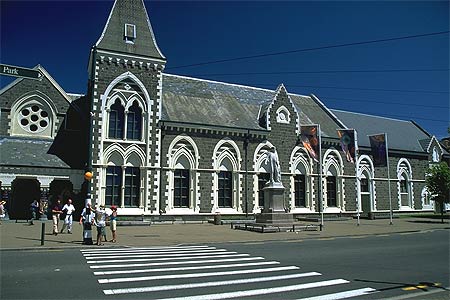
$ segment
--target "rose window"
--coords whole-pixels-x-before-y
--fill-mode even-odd
[[[32,105],[24,108],[19,112],[18,120],[22,128],[27,131],[33,133],[37,133],[41,132],[46,129],[49,125],[50,121],[48,112],[43,109],[37,105]]]

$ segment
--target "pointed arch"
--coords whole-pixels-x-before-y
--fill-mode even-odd
[[[199,161],[199,153],[198,148],[194,140],[188,136],[183,134],[174,138],[170,144],[168,150],[168,169],[166,173],[168,180],[166,187],[167,200],[166,203],[166,212],[174,214],[186,214],[199,213],[200,209],[200,197],[198,165]]]
[[[269,173],[270,169],[266,162],[267,153],[273,146],[273,144],[267,140],[266,140],[257,145],[254,153],[253,160],[253,168],[254,172],[253,179],[253,213],[257,213],[261,212],[264,206],[264,194],[262,189],[270,177]]]
[[[116,205],[123,208],[143,208],[144,194],[143,185],[144,175],[141,169],[144,164],[145,156],[141,149],[135,145],[131,145],[125,149],[123,145],[117,143],[113,143],[105,149],[102,158],[103,167],[100,170],[100,187],[101,185],[100,197],[105,205]]]
[[[400,210],[410,210],[414,209],[414,205],[413,201],[414,197],[413,192],[413,177],[411,165],[407,159],[401,157],[397,164],[397,176],[398,182],[397,180],[398,200],[398,206]]]
[[[229,138],[224,138],[217,143],[214,149],[212,160],[212,167],[216,171],[212,173],[213,199],[213,203],[212,212],[229,213],[236,213],[242,211],[241,204],[241,187],[242,175],[240,174],[241,164],[241,157],[239,148],[235,142]]]
[[[106,89],[104,94],[100,95],[102,112],[102,136],[104,139],[125,140],[127,139],[139,142],[144,142],[145,135],[143,130],[149,122],[148,117],[150,114],[149,110],[152,104],[152,101],[144,85],[137,76],[130,72],[126,72],[113,79]],[[122,89],[117,88],[123,82],[125,86],[129,91],[125,93]],[[128,86],[129,82],[133,87]]]
[[[290,202],[291,212],[296,213],[306,213],[314,211],[314,183],[312,173],[313,166],[312,161],[304,147],[295,146],[290,157],[290,170],[291,174],[290,179]]]
[[[356,178],[357,176],[356,188],[357,202],[358,206],[363,213],[368,215],[375,211],[376,211],[375,185],[374,174],[374,168],[373,163],[369,155],[362,155],[358,157],[357,166],[357,171]]]
[[[422,210],[433,210],[435,209],[434,205],[434,201],[431,200],[431,195],[426,186],[424,186],[421,192],[421,196]]]
[[[105,109],[106,106],[106,102],[111,92],[115,87],[118,83],[126,79],[129,79],[136,83],[144,95],[145,101],[147,103],[147,107],[151,107],[150,104],[150,99],[151,99],[145,86],[139,79],[137,76],[132,73],[128,71],[124,73],[123,73],[112,80],[106,89],[103,95],[101,95],[102,105],[102,109]]]
[[[343,173],[343,160],[339,152],[333,148],[329,148],[325,153],[324,158],[323,168],[324,180],[323,184],[324,202],[324,212],[331,212],[335,213],[345,211],[345,203],[343,191],[344,184]]]

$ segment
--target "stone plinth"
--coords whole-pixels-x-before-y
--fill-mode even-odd
[[[293,215],[285,212],[281,212],[283,213],[261,213],[256,215],[256,223],[273,224],[284,224],[288,223],[290,224],[294,222],[294,220]]]
[[[270,182],[263,188],[264,194],[264,205],[263,212],[256,215],[256,223],[268,223],[272,224],[287,223],[293,223],[293,215],[285,212],[284,201],[284,191],[285,189],[281,183],[276,183]]]
[[[284,192],[285,188],[279,183],[269,183],[263,188],[264,194],[264,204],[263,213],[285,213],[284,202]]]

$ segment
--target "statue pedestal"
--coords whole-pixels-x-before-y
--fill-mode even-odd
[[[293,223],[293,215],[286,213],[284,205],[284,191],[285,189],[281,183],[276,183],[270,182],[263,188],[264,194],[264,208],[262,213],[256,215],[256,223],[269,223],[273,224],[284,223]]]

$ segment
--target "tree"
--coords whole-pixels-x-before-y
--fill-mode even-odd
[[[440,205],[441,211],[441,220],[443,224],[443,219],[444,209],[445,203],[450,203],[450,168],[444,161],[439,164],[434,165],[428,169],[427,173],[426,182],[428,190],[431,195],[431,199]]]

